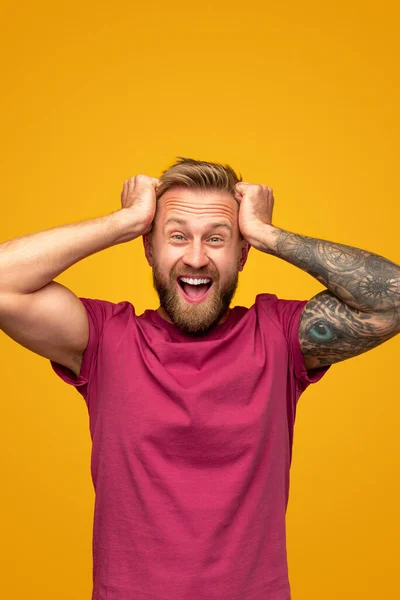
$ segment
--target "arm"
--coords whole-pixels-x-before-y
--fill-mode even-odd
[[[68,367],[78,376],[84,352],[88,343],[89,329],[88,320],[85,307],[74,293],[53,279],[72,265],[93,253],[135,237],[135,230],[120,211],[106,216],[55,228],[8,241],[0,245],[0,329],[15,341],[26,348],[42,356]]]
[[[108,247],[135,239],[147,230],[153,219],[156,203],[156,180],[140,174],[125,182],[122,194],[122,209],[105,216],[81,222],[70,224],[7,241],[0,245],[0,328],[18,343],[34,352],[69,368],[78,376],[83,356],[88,343],[89,325],[85,307],[76,295],[53,279],[77,262]]]
[[[319,293],[310,300],[305,307],[300,321],[299,334],[300,343],[305,359],[306,368],[310,369],[335,363],[368,351],[393,337],[400,332],[400,266],[376,254],[349,246],[296,234],[265,224],[259,248],[263,251],[278,257],[304,270],[321,282],[328,289]]]

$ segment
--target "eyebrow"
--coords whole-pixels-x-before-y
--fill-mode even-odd
[[[188,222],[184,219],[178,218],[172,218],[172,217],[166,221],[164,225],[165,229],[169,224],[173,223],[177,223],[177,224],[185,226]],[[224,227],[228,229],[229,231],[233,231],[232,230],[231,226],[225,223],[218,222],[214,222],[210,224],[210,228],[213,229],[220,227]]]

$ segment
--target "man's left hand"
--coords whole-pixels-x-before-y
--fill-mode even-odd
[[[243,182],[236,183],[234,195],[240,204],[238,218],[239,228],[243,237],[253,246],[259,249],[262,248],[262,240],[265,234],[266,226],[272,226],[272,216],[274,201],[273,190],[268,186]]]

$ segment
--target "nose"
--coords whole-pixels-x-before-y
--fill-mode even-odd
[[[209,258],[201,241],[193,241],[189,246],[186,251],[183,258],[183,262],[187,265],[192,267],[195,269],[200,269],[205,266],[209,264]]]

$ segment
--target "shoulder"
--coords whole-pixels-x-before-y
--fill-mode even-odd
[[[293,325],[294,321],[299,320],[304,309],[307,304],[308,300],[301,300],[283,299],[279,298],[274,294],[266,294],[259,294],[256,296],[255,305],[262,311],[280,328],[285,328],[286,326]]]
[[[126,319],[131,315],[135,315],[135,310],[132,304],[128,301],[114,302],[107,300],[83,297],[78,297],[84,306],[88,315],[89,321],[92,327],[100,331],[109,321],[117,319]]]

